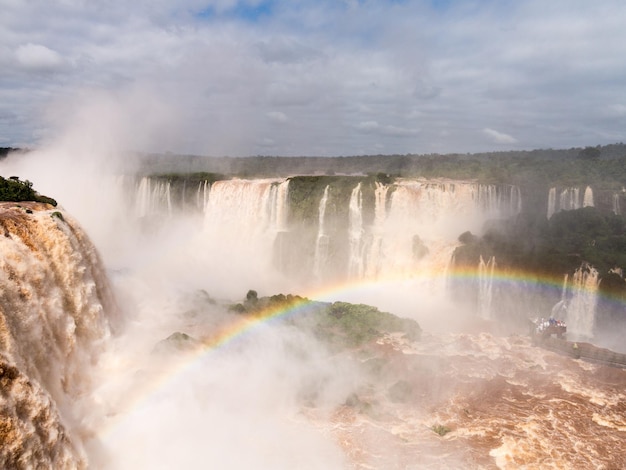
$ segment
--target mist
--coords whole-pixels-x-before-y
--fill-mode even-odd
[[[84,392],[74,398],[72,430],[78,434],[90,467],[103,469],[168,468],[282,469],[413,468],[480,468],[494,464],[507,469],[507,457],[524,454],[505,432],[513,426],[525,445],[540,447],[549,436],[514,427],[533,414],[520,407],[505,408],[501,395],[531,397],[543,406],[534,387],[545,391],[560,387],[558,373],[567,375],[569,383],[585,377],[585,367],[557,361],[519,335],[519,325],[508,316],[481,319],[474,302],[451,298],[448,284],[449,264],[460,233],[468,229],[479,234],[487,217],[496,217],[501,209],[463,205],[474,197],[460,181],[452,192],[444,181],[430,187],[404,181],[397,184],[394,210],[374,233],[390,239],[386,256],[376,275],[359,279],[306,277],[302,265],[282,272],[273,261],[274,237],[254,230],[272,222],[277,233],[284,229],[278,217],[270,222],[262,218],[263,207],[242,204],[267,186],[267,182],[228,182],[239,193],[205,205],[202,211],[182,211],[165,207],[143,214],[136,205],[140,149],[153,140],[157,148],[181,140],[177,111],[149,91],[129,90],[112,94],[81,94],[52,113],[55,130],[41,147],[24,155],[12,155],[0,162],[0,172],[30,180],[38,191],[53,198],[82,225],[102,256],[123,321],[105,343],[96,363],[85,370]],[[280,318],[237,329],[242,318],[228,307],[243,300],[251,288],[264,297],[279,293],[305,296],[314,301],[364,303],[405,318],[417,320],[424,332],[420,342],[388,334],[363,350],[351,349],[337,353],[312,332]],[[596,403],[603,381],[597,387],[569,385],[562,398],[569,403]],[[559,417],[557,429],[568,429],[587,408]],[[416,232],[429,251],[411,265]],[[411,204],[423,197],[429,211],[414,211]],[[294,240],[294,252],[306,252],[304,240]],[[595,410],[596,416],[615,415],[615,409]],[[363,226],[350,227],[358,240],[364,234]],[[577,448],[569,442],[563,455]],[[597,463],[593,451],[585,462]],[[599,431],[586,423],[590,436]]]
[[[50,194],[83,226],[103,257],[123,318],[123,327],[107,344],[96,368],[85,371],[93,385],[92,391],[75,402],[83,421],[81,428],[91,467],[104,469],[159,468],[204,468],[211,466],[233,469],[263,468],[288,469],[345,468],[347,460],[335,441],[313,421],[302,414],[302,396],[315,396],[316,413],[325,413],[344,402],[360,383],[359,372],[348,362],[333,357],[311,336],[281,325],[260,326],[215,350],[157,349],[157,345],[175,332],[183,332],[197,340],[205,339],[236,320],[225,305],[239,301],[251,287],[265,294],[279,293],[281,287],[276,276],[263,271],[266,265],[250,257],[249,251],[239,253],[209,244],[201,215],[162,213],[157,221],[138,218],[127,188],[137,166],[133,149],[171,123],[171,115],[162,108],[153,109],[145,93],[118,96],[95,95],[92,100],[81,94],[69,110],[54,112],[54,116],[69,115],[67,122],[56,122],[60,132],[40,148],[24,155],[12,156],[1,163],[2,172],[30,180],[41,194]]]

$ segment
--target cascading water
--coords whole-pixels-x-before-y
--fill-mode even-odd
[[[207,181],[203,181],[198,184],[196,195],[196,207],[204,212],[208,199],[210,188],[210,183]]]
[[[273,265],[282,263],[274,255],[276,241],[283,238],[278,236],[286,230],[288,210],[287,206],[288,180],[244,180],[234,179],[225,181],[218,181],[212,184],[204,214],[204,227],[202,235],[207,256],[211,257],[213,261],[223,267],[224,281],[228,278],[227,274],[234,276],[250,276],[250,282],[259,285],[263,279],[268,279],[275,270]],[[256,271],[250,268],[256,266]]]
[[[375,196],[374,219],[371,231],[371,242],[367,254],[366,277],[376,279],[382,267],[381,264],[384,257],[383,243],[384,231],[384,225],[387,218],[387,197],[389,190],[389,186],[376,181],[374,196]]]
[[[594,207],[594,200],[593,191],[591,187],[587,186],[584,193],[583,198],[583,207]]]
[[[591,266],[585,264],[576,270],[573,276],[571,289],[572,295],[568,308],[567,320],[568,324],[568,332],[579,338],[587,339],[592,338],[594,334],[595,318],[599,280],[599,274],[597,270]]]
[[[562,189],[557,197],[557,188],[553,187],[549,189],[548,198],[548,204],[547,215],[548,219],[551,218],[554,213],[564,210],[572,210],[579,209],[583,207],[594,207],[594,199],[592,187],[587,186],[584,191],[581,198],[581,189],[575,187]]]
[[[494,273],[496,265],[495,257],[490,257],[486,263],[481,255],[479,260],[478,271],[478,309],[479,317],[488,320],[493,319],[492,308]]]
[[[172,206],[170,186],[169,181],[165,181],[155,180],[149,177],[143,177],[137,186],[135,200],[136,216],[143,217],[159,213],[165,208],[168,215],[172,215]]]
[[[556,208],[556,188],[552,186],[549,190],[548,199],[547,218],[549,219],[553,216],[557,209]]]
[[[0,382],[4,400],[0,401],[0,421],[3,446],[0,450],[0,463],[3,468],[83,468],[87,465],[79,436],[82,432],[76,416],[71,413],[71,404],[90,388],[87,371],[92,367],[103,341],[110,336],[109,316],[115,313],[114,301],[96,251],[82,231],[66,213],[35,203],[0,203],[0,226],[5,234],[0,239],[0,316]]]
[[[319,282],[322,278],[324,268],[328,261],[328,256],[329,240],[325,230],[325,217],[329,194],[329,186],[327,185],[324,190],[323,196],[319,203],[318,214],[318,231],[316,241],[314,259],[314,278]]]
[[[352,192],[349,203],[349,249],[348,272],[348,277],[353,278],[362,278],[364,271],[364,256],[363,235],[364,231],[363,226],[363,215],[362,211],[363,207],[361,184],[359,182]]]
[[[458,243],[457,237],[466,230],[479,232],[484,221],[491,217],[511,215],[511,206],[516,211],[519,206],[518,202],[513,203],[492,185],[483,185],[460,182],[428,182],[406,180],[397,182],[391,194],[388,211],[386,207],[387,190],[377,187],[376,210],[372,239],[375,243],[362,253],[367,257],[362,264],[369,268],[364,272],[384,276],[394,276],[411,277],[421,272],[429,271],[433,274],[444,272],[451,258],[452,252]]]
[[[612,201],[612,207],[613,213],[617,215],[621,215],[620,198],[620,194],[616,192],[613,196]]]

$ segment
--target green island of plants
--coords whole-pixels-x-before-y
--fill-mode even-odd
[[[0,201],[21,202],[30,201],[46,203],[56,207],[57,203],[54,199],[41,195],[33,189],[31,181],[26,180],[22,181],[17,176],[12,176],[6,179],[0,175]]]
[[[372,306],[342,302],[327,303],[323,302],[315,302],[299,296],[278,294],[268,297],[258,297],[257,291],[251,290],[247,293],[245,301],[231,306],[230,310],[239,314],[252,315],[263,315],[268,312],[292,309],[299,309],[297,315],[289,316],[287,320],[292,325],[312,331],[317,338],[334,348],[351,347],[358,347],[377,339],[388,333],[403,333],[409,341],[419,341],[421,334],[421,329],[418,323],[412,319],[402,318],[387,312],[383,312]]]

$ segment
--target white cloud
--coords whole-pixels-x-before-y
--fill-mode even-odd
[[[510,135],[500,132],[490,128],[484,128],[483,133],[489,137],[493,142],[501,144],[513,144],[519,141]]]
[[[19,46],[15,52],[15,55],[19,65],[24,68],[35,71],[52,71],[58,69],[63,65],[63,61],[61,57],[56,51],[52,50],[45,46],[38,44],[29,43],[24,45]]]

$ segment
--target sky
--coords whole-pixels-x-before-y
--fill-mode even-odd
[[[72,129],[98,146],[111,139],[128,150],[223,156],[275,155],[286,156],[475,152],[543,148],[565,148],[623,142],[626,127],[626,3],[621,0],[274,0],[0,0],[0,146],[42,147]]]

